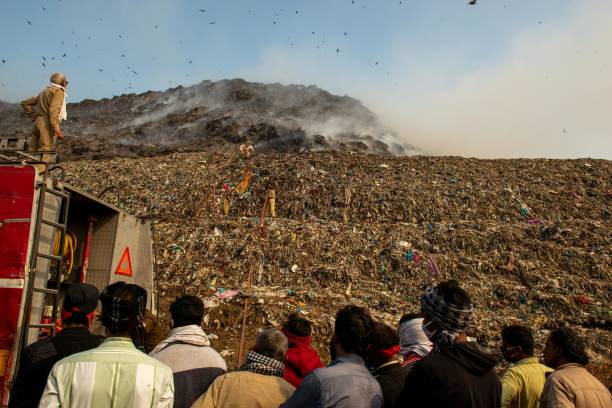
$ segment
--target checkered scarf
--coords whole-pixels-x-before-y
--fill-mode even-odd
[[[434,352],[444,348],[452,347],[458,334],[463,331],[466,330],[472,318],[473,308],[472,304],[462,307],[446,302],[437,288],[433,287],[428,287],[420,300],[423,313],[434,323],[441,328],[434,333],[430,340],[434,343]]]
[[[247,371],[259,374],[283,377],[285,365],[279,361],[263,355],[253,351],[248,351],[245,362],[237,371]]]
[[[136,328],[144,316],[146,305],[147,293],[142,289],[142,294],[131,301],[109,295],[106,289],[100,294],[100,299],[102,307],[102,311],[100,319],[103,325],[112,332],[116,333],[128,331]]]

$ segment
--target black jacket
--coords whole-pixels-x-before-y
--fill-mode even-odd
[[[417,362],[407,376],[404,387],[395,406],[401,408],[407,407],[448,408],[499,408],[501,404],[501,384],[494,370],[497,360],[493,355],[489,354],[474,342],[456,344],[453,348],[434,353]]]
[[[404,385],[405,379],[409,371],[401,366],[401,362],[397,361],[385,366],[378,368],[371,373],[379,383],[382,390],[384,401],[384,407],[393,407]]]
[[[91,334],[86,327],[72,327],[61,330],[56,336],[40,340],[25,348],[21,356],[19,369],[10,395],[9,408],[37,407],[46,385],[48,376],[54,364],[63,358],[79,352],[95,348],[101,343],[103,337]]]

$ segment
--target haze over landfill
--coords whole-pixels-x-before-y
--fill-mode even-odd
[[[315,85],[334,94],[356,97],[398,135],[399,141],[426,154],[475,156],[485,158],[540,157],[563,158],[583,157],[612,158],[612,117],[608,113],[608,99],[612,91],[612,29],[607,21],[612,12],[612,3],[602,0],[583,2],[557,1],[478,2],[475,6],[461,1],[446,2],[404,1],[382,2],[361,0],[300,2],[206,1],[167,2],[147,1],[95,3],[53,0],[11,4],[0,16],[0,100],[16,102],[37,92],[52,71],[65,71],[70,79],[69,102],[195,84],[205,80],[240,78],[255,82]],[[53,24],[60,18],[69,24]]]

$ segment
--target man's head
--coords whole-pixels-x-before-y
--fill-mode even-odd
[[[394,358],[400,352],[399,343],[399,338],[396,332],[392,327],[380,322],[375,322],[370,336],[368,352],[365,359],[367,365],[376,368]]]
[[[458,282],[454,280],[451,280],[442,282],[435,287],[429,287],[421,297],[421,306],[424,317],[423,324],[423,329],[426,335],[438,349],[442,348],[451,347],[460,338],[464,338],[466,330],[472,318],[473,308],[472,302],[470,296],[460,287]]]
[[[296,313],[292,313],[282,327],[283,331],[285,331],[296,336],[307,337],[311,335],[312,331],[312,325],[310,321],[302,317]]]
[[[200,299],[194,296],[187,295],[176,299],[170,306],[170,311],[172,319],[172,328],[192,325],[201,325],[204,313],[204,304]]]
[[[502,340],[501,351],[505,360],[511,363],[515,363],[525,358],[532,357],[534,353],[534,338],[531,329],[524,326],[516,325],[512,325],[504,328],[501,333]]]
[[[350,305],[339,310],[336,315],[332,348],[336,355],[345,354],[355,354],[364,357],[366,354],[374,324],[370,315],[364,308],[356,306]]]
[[[62,313],[62,327],[66,328],[72,326],[83,326],[88,327],[93,320],[98,301],[99,293],[97,289],[92,285],[84,283],[73,283],[68,289],[65,294]]]
[[[128,284],[124,282],[116,282],[106,287],[99,297],[102,305],[101,322],[112,335],[122,335],[129,336],[129,332],[138,326],[144,315],[147,298],[147,294],[146,290],[135,284]]]
[[[572,330],[566,327],[561,327],[552,332],[547,340],[543,354],[545,364],[552,368],[557,368],[562,365],[569,363],[575,363],[583,365],[588,364],[589,360],[585,350],[585,346],[583,340]]]
[[[279,330],[274,328],[270,328],[262,331],[257,337],[253,351],[257,353],[281,362],[284,362],[288,347],[288,341],[285,335]]]
[[[59,85],[65,88],[68,84],[68,81],[66,77],[63,73],[53,73],[50,78],[50,82],[54,84]]]

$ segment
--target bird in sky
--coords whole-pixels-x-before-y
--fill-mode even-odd
[[[210,22],[208,23],[212,25],[216,24],[216,21],[212,21]]]
[[[32,25],[31,21],[27,20],[27,24]]]
[[[470,0],[467,4],[471,5],[475,5],[477,4],[477,0]]]
[[[207,10],[201,9],[199,9],[200,12],[205,13],[206,11]]]

